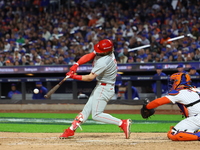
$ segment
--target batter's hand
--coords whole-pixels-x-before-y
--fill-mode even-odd
[[[76,73],[77,69],[79,65],[80,64],[76,63],[71,67],[70,68],[71,73]]]
[[[69,78],[72,78],[74,74],[72,71],[70,71],[66,73],[66,76],[69,76]]]
[[[71,73],[71,72],[70,70],[67,74],[66,72],[66,76],[70,76],[68,77],[74,79],[78,80],[82,80],[82,75],[78,75]]]
[[[72,73],[73,75],[73,71],[70,71],[66,73],[66,76],[69,76],[69,78]]]

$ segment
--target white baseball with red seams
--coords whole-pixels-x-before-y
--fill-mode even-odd
[[[34,89],[33,91],[36,95],[37,93],[38,95],[39,91],[38,89]]]

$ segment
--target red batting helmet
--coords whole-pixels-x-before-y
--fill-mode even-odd
[[[94,44],[94,49],[96,52],[97,53],[102,53],[109,52],[113,50],[113,44],[111,40],[105,39],[100,41],[95,45]]]

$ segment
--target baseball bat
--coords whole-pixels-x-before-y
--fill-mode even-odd
[[[70,77],[68,76],[67,76],[64,78],[56,85],[45,95],[44,94],[44,98],[48,98],[61,86],[64,82],[65,81]]]

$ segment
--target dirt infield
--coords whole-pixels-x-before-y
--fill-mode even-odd
[[[58,139],[59,133],[16,133],[0,132],[0,149],[3,150],[148,150],[181,150],[185,149],[190,150],[199,150],[199,141],[185,142],[175,142],[171,141],[166,137],[166,133],[131,133],[131,139],[125,139],[123,133],[77,133],[74,138],[70,139]]]
[[[74,138],[68,139],[63,140],[58,138],[61,133],[20,133],[4,132],[0,132],[0,149],[3,150],[181,150],[185,149],[190,150],[199,150],[199,141],[177,142],[172,141],[167,138],[166,133],[131,133],[131,139],[125,139],[124,133],[76,133]],[[36,111],[38,110],[32,111],[0,111],[1,113],[5,112],[34,113],[79,113],[79,111]],[[111,113],[137,114],[141,113],[139,110],[129,111],[131,110],[111,111],[108,110],[104,112]],[[158,114],[180,114],[180,111],[162,110],[155,112]]]

